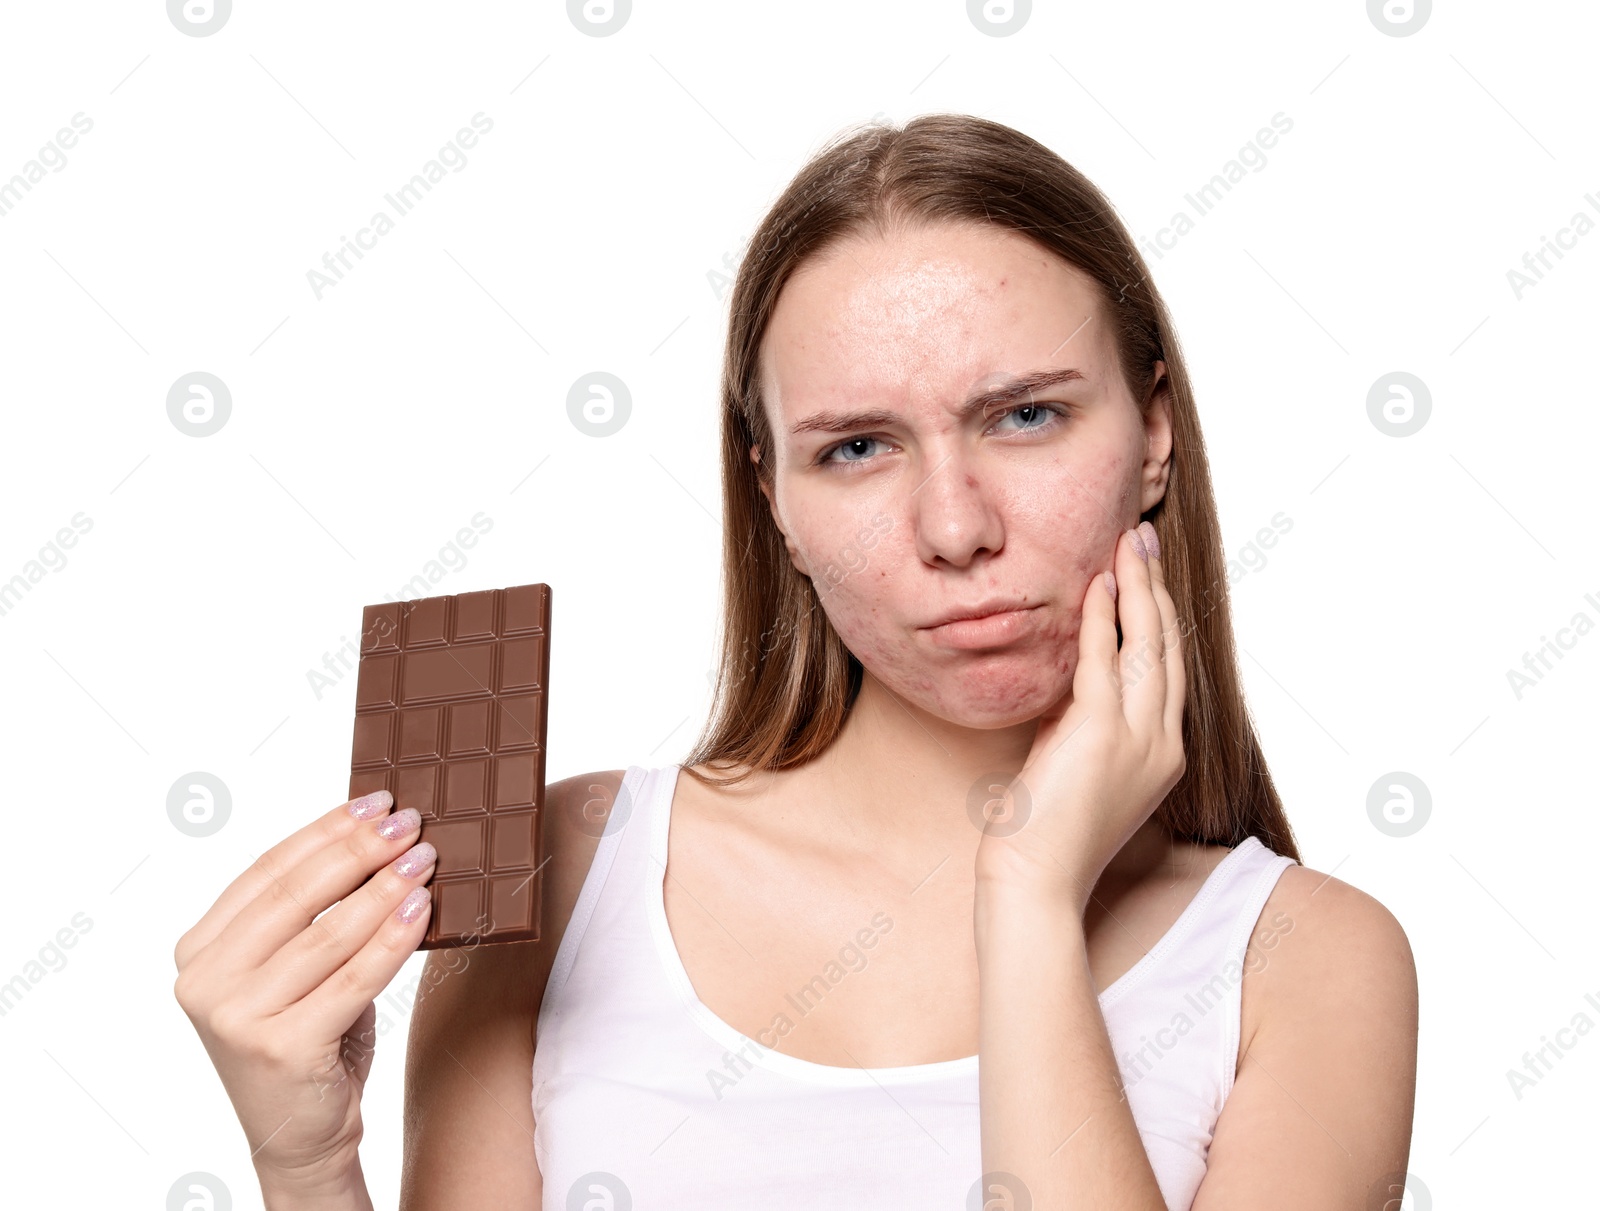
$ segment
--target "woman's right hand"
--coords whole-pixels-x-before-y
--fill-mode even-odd
[[[425,936],[432,900],[423,886],[437,862],[432,845],[416,843],[421,818],[413,808],[390,814],[391,793],[379,791],[335,808],[272,847],[228,886],[206,913],[177,943],[175,996],[197,1031],[241,1120],[263,1190],[329,1193],[360,1182],[357,1150],[362,1134],[359,1100],[373,1057],[376,999]],[[409,922],[396,913],[408,907],[415,913]]]

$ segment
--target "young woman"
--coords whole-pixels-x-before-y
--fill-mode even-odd
[[[1052,152],[1011,128],[946,114],[842,136],[804,167],[755,232],[734,285],[723,383],[724,633],[715,709],[683,764],[595,773],[549,787],[544,940],[430,955],[409,1036],[403,1207],[1014,1207],[1221,1211],[1397,1207],[1403,1191],[1414,1095],[1417,992],[1406,935],[1379,902],[1302,865],[1243,700],[1233,650],[1224,559],[1197,412],[1174,329],[1131,238],[1102,194]],[[416,819],[383,794],[335,809],[266,853],[177,944],[178,996],[206,1043],[244,1124],[269,1207],[368,1207],[357,1155],[373,1002],[423,935],[432,853],[385,872],[415,840]]]

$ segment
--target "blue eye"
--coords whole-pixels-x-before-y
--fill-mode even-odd
[[[996,425],[1010,417],[1030,414],[1028,419],[1035,419],[1039,422],[1013,427],[1012,432],[1029,432],[1054,427],[1049,420],[1052,416],[1065,419],[1067,414],[1065,405],[1030,403],[1017,405],[1001,413]],[[857,448],[881,443],[879,438],[863,435],[850,438],[820,452],[816,460],[818,464],[863,463],[871,460],[869,455],[863,453]],[[857,457],[846,456],[846,452],[853,452]],[[842,456],[837,459],[833,458],[836,453]]]
[[[875,443],[877,439],[863,436],[850,439],[825,452],[822,461],[827,461],[827,454],[845,451],[857,446]],[[840,461],[865,461],[865,457],[860,458],[844,458]]]
[[[1046,406],[1034,403],[1020,405],[1007,411],[1002,418],[1013,416],[1019,416],[1025,412],[1031,412],[1041,416],[1049,416]],[[1027,425],[1022,428],[1033,429],[1041,427],[1040,425]]]

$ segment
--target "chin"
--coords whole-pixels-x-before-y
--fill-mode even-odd
[[[1032,663],[1026,668],[1013,668],[968,675],[953,682],[937,680],[909,697],[925,710],[956,725],[983,730],[992,730],[1016,726],[1040,718],[1070,692],[1072,680],[1070,669],[1064,674]]]

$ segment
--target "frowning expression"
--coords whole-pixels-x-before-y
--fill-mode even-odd
[[[985,224],[937,223],[881,235],[849,237],[808,261],[784,286],[761,346],[761,385],[775,449],[751,453],[771,466],[767,497],[797,569],[812,579],[829,620],[866,670],[898,695],[942,718],[971,727],[1000,728],[1038,717],[1071,690],[1085,589],[1095,574],[1110,567],[1116,541],[1165,491],[1172,435],[1165,383],[1143,412],[1125,382],[1097,288],[1087,275],[1018,233]],[[1015,607],[978,621],[938,625],[953,614]]]

